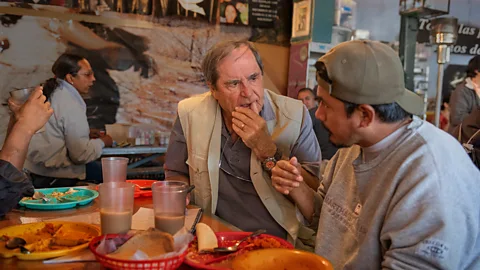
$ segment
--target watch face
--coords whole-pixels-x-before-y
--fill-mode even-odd
[[[275,162],[273,161],[268,161],[265,163],[265,167],[270,170],[274,168],[275,166]]]

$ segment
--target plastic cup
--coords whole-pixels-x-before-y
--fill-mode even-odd
[[[125,182],[111,182],[107,183],[99,184],[100,204],[100,210],[101,228],[102,234],[126,234],[131,229],[133,209],[134,209],[134,193],[135,187],[133,184]]]
[[[26,88],[18,89],[11,91],[10,90],[10,95],[15,103],[19,105],[21,105],[25,103],[28,99],[31,93],[34,91],[35,87],[28,87]]]
[[[102,174],[104,183],[111,182],[125,182],[127,177],[127,172],[128,158],[118,157],[110,157],[106,158],[101,158],[102,166]]]
[[[173,235],[182,228],[184,227],[185,217],[186,199],[188,187],[186,183],[178,181],[157,181],[152,186],[155,227],[157,229],[169,233]]]

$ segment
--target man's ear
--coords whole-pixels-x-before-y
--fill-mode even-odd
[[[374,108],[370,105],[364,104],[360,104],[357,109],[358,112],[360,117],[360,122],[359,126],[362,127],[368,127],[372,124],[375,119],[376,116]]]
[[[68,74],[65,76],[65,80],[69,83],[73,85],[73,76],[70,74]]]
[[[207,82],[207,86],[208,86],[211,93],[214,98],[216,98],[216,90],[214,86],[209,82]]]

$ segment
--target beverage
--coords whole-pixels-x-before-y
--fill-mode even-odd
[[[125,234],[130,230],[132,221],[132,212],[129,211],[125,212],[114,212],[104,211],[100,210],[101,224],[101,228],[102,234]]]
[[[172,236],[184,226],[185,215],[175,215],[161,214],[157,214],[159,215],[155,215],[155,228],[164,232],[170,233]]]

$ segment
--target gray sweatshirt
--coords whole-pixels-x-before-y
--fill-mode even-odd
[[[401,131],[372,159],[364,162],[362,150],[359,146],[342,149],[335,155],[327,166],[323,181],[315,197],[315,209],[314,220],[310,227],[318,227],[316,242],[316,253],[325,257],[333,263],[335,269],[480,269],[480,173],[455,139],[434,126],[415,117],[413,121]]]
[[[62,80],[58,80],[60,84],[54,91],[51,97],[51,106],[54,112],[42,131],[34,135],[30,143],[27,156],[25,163],[25,168],[34,173],[39,175],[52,177],[85,179],[85,164],[95,160],[101,156],[104,145],[103,141],[99,139],[90,139],[89,136],[90,131],[86,114],[86,107],[85,103],[80,95],[73,86]]]

